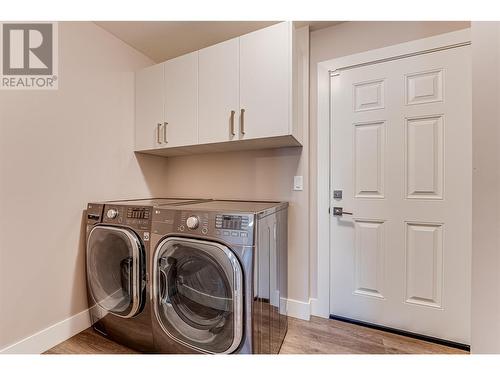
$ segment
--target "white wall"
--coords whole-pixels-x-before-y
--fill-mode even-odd
[[[471,348],[473,353],[500,353],[500,187],[500,43],[500,22],[472,22],[472,61],[473,131],[473,201],[472,224],[472,297]]]
[[[151,64],[150,60],[91,22],[59,23],[59,91],[0,91],[0,349],[49,326],[87,309],[85,279],[83,211],[88,201],[161,195],[161,174],[165,165],[165,159],[141,156],[140,163],[133,154],[134,120],[134,71]]]

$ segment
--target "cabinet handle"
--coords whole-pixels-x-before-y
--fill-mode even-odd
[[[233,109],[231,112],[230,120],[230,124],[231,134],[233,136],[235,136],[234,120],[235,112]]]
[[[245,133],[244,123],[244,119],[245,109],[241,109],[240,120],[240,131],[243,136]]]
[[[160,130],[162,125],[163,124],[159,123],[157,125],[157,143],[160,144],[161,144],[160,135]]]
[[[167,133],[166,129],[167,129],[168,122],[164,122],[163,129],[163,138],[165,143],[168,143],[167,137]]]

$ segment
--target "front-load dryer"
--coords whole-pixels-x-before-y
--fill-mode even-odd
[[[95,330],[115,341],[142,352],[154,352],[151,323],[151,310],[149,280],[151,265],[150,238],[153,208],[160,205],[175,207],[179,205],[196,202],[191,199],[143,199],[138,200],[89,203],[87,207],[87,235],[86,258],[87,284],[91,321]]]
[[[152,283],[152,325],[155,350],[161,353],[208,353],[215,354],[238,353],[278,353],[287,330],[287,203],[275,202],[211,201],[176,207],[156,207],[153,211],[152,238],[153,260]]]

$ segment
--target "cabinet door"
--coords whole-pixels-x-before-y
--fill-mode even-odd
[[[165,143],[161,147],[174,147],[198,144],[198,51],[170,60],[164,63],[165,107],[165,125],[162,131]]]
[[[239,69],[238,65],[239,53],[239,40],[236,38],[199,51],[199,143],[223,142],[238,138],[239,84]]]
[[[162,126],[164,119],[164,75],[163,64],[159,64],[144,69],[136,73],[135,88],[135,150],[149,150],[160,146],[161,139],[159,138],[161,129],[158,128]]]
[[[289,129],[291,92],[291,23],[285,22],[240,37],[240,111],[239,115],[240,131],[243,127],[241,138],[246,139],[284,135],[291,133]],[[244,115],[240,112],[244,110]]]

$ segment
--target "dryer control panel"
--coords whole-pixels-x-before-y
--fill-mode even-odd
[[[208,212],[204,212],[160,209],[154,209],[153,216],[152,232],[163,236],[173,234],[192,235],[196,237],[218,238],[224,242],[236,245],[249,246],[253,246],[254,238],[254,215],[250,214]]]
[[[239,231],[247,229],[249,220],[247,216],[233,215],[228,215],[218,214],[215,219],[216,220],[215,225],[216,229],[220,229],[239,230]]]

